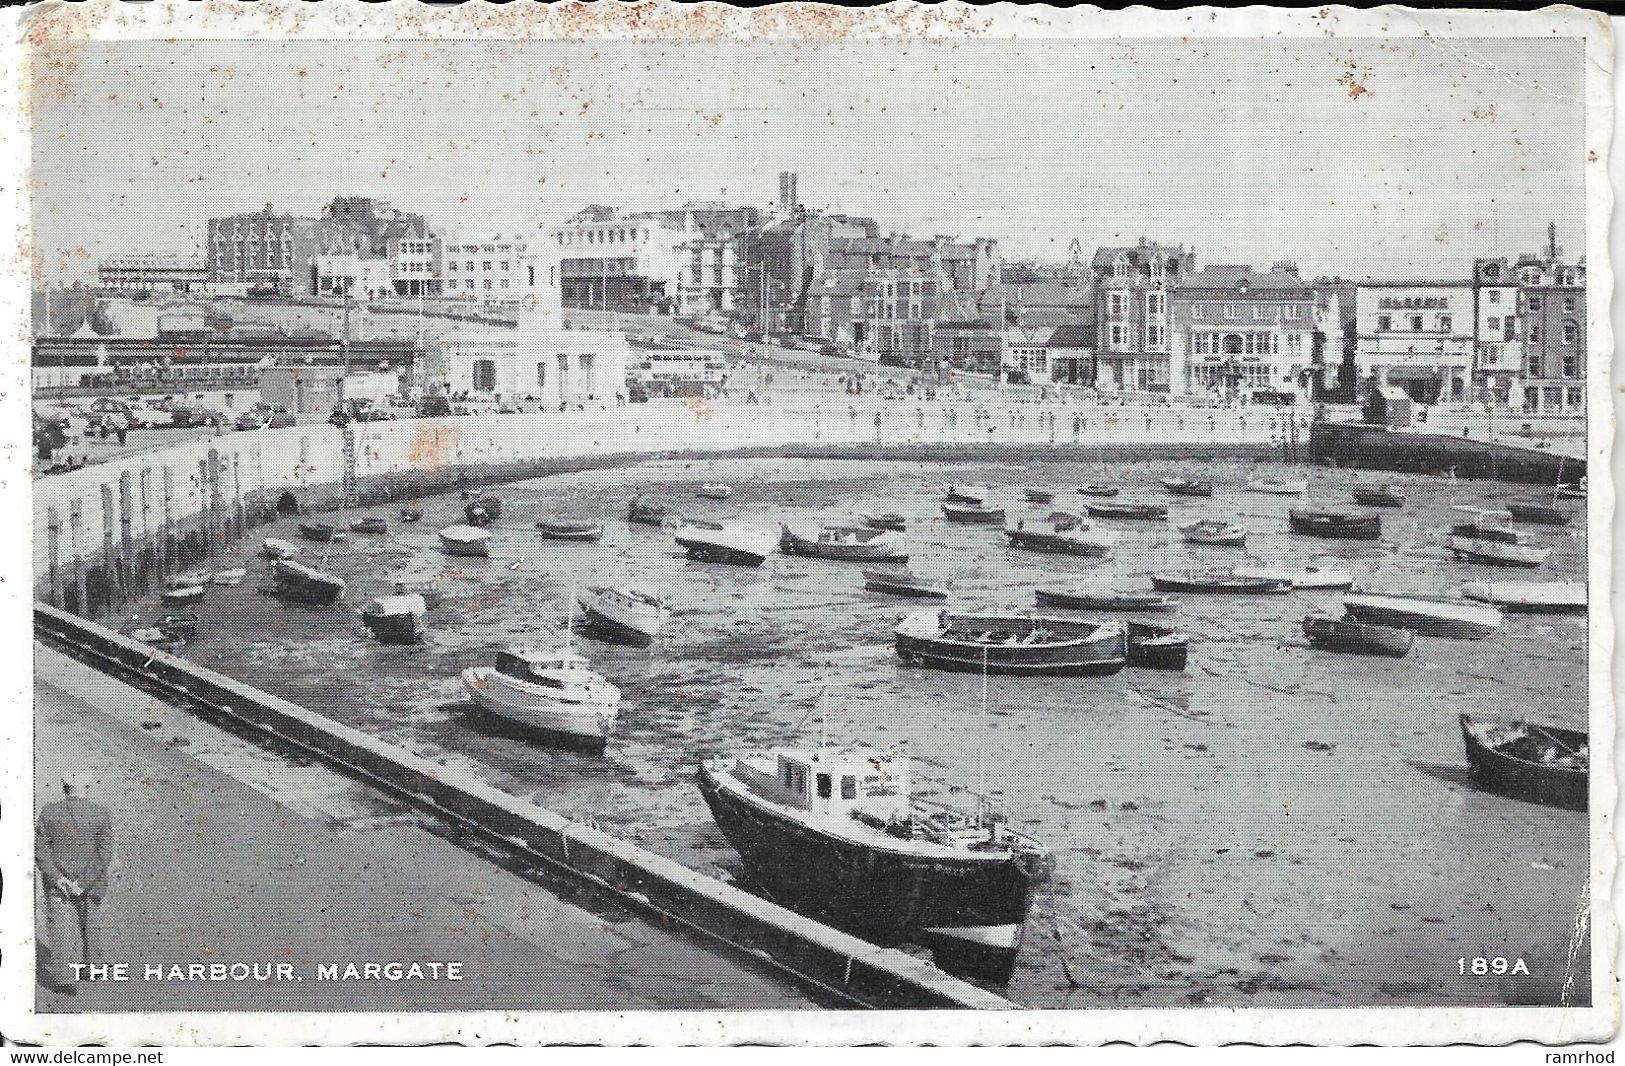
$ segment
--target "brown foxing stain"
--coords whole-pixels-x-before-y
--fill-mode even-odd
[[[697,397],[689,397],[684,400],[684,404],[693,416],[697,423],[709,421],[714,415],[714,410],[711,404],[703,398]]]
[[[424,425],[416,429],[408,449],[407,459],[413,468],[425,472],[434,472],[448,465],[448,456],[455,448],[459,435],[456,427]]]

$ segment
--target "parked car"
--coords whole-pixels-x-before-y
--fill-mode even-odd
[[[132,427],[145,429],[166,428],[175,426],[175,417],[172,411],[158,407],[151,403],[133,404],[129,409],[128,416]]]
[[[648,389],[642,383],[633,383],[628,385],[627,390],[627,398],[629,403],[648,403],[650,398]]]
[[[430,395],[419,398],[416,407],[416,412],[419,417],[442,417],[449,416],[452,412],[450,402],[445,396],[437,395]]]
[[[225,421],[225,415],[217,409],[191,404],[180,404],[173,408],[174,425],[180,427],[213,426],[222,425]]]

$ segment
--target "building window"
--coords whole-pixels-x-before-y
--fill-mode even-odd
[[[479,359],[472,362],[472,386],[475,391],[489,392],[495,390],[496,374],[496,368],[494,360],[484,359]]]
[[[1148,293],[1146,296],[1146,313],[1149,315],[1162,315],[1164,312],[1164,296],[1160,293]]]
[[[1115,260],[1113,266],[1113,276],[1117,278],[1124,278],[1128,276],[1128,263],[1126,257],[1119,255]]]
[[[1572,344],[1576,342],[1577,338],[1577,326],[1571,322],[1565,322],[1562,328],[1562,335],[1564,344]]]
[[[1487,329],[1492,332],[1498,332],[1501,328],[1501,321],[1499,316],[1489,316],[1487,319]]]
[[[1381,332],[1392,330],[1392,321],[1391,316],[1385,315],[1379,315],[1377,318],[1377,330]]]
[[[1563,311],[1566,313],[1573,313],[1576,308],[1576,300],[1572,297],[1565,297],[1563,301]]]
[[[1191,317],[1195,320],[1202,320],[1206,318],[1205,305],[1197,303],[1192,305],[1191,310]]]
[[[1126,342],[1126,333],[1125,329],[1122,325],[1114,324],[1110,328],[1110,336],[1112,347],[1117,348],[1122,347]]]
[[[1538,296],[1530,296],[1528,299],[1528,309],[1532,311],[1538,311],[1542,309],[1542,298]]]
[[[1583,406],[1583,390],[1576,388],[1570,388],[1568,391],[1568,407],[1577,409]]]
[[[1579,359],[1577,355],[1564,355],[1563,362],[1563,376],[1570,378],[1579,377]]]
[[[1414,315],[1410,317],[1410,328],[1412,332],[1421,332],[1423,329],[1423,317],[1419,315]]]
[[[1264,321],[1267,317],[1267,308],[1263,305],[1254,305],[1252,309],[1252,318],[1257,321]]]
[[[1233,304],[1225,304],[1223,308],[1223,314],[1225,319],[1233,320],[1239,318],[1239,309],[1237,305]]]
[[[1500,303],[1501,291],[1497,289],[1491,289],[1488,293],[1488,303],[1494,303]],[[1489,271],[1495,271],[1489,275],[1493,278],[1499,272],[1492,266]]]
[[[1299,305],[1289,305],[1285,310],[1285,317],[1289,319],[1301,319],[1303,315],[1303,308]]]
[[[1531,355],[1528,359],[1527,372],[1527,376],[1533,378],[1537,378],[1541,376],[1541,360],[1539,355]]]
[[[1453,324],[1453,317],[1450,315],[1439,315],[1439,329],[1441,332],[1448,333],[1452,330]]]
[[[536,384],[539,389],[545,388],[547,383],[547,365],[545,361],[539,361],[536,365]]]
[[[1531,343],[1538,343],[1541,339],[1541,327],[1537,324],[1531,324],[1529,327],[1529,334],[1528,338]]]
[[[492,287],[492,282],[490,278],[485,278],[483,284],[483,288],[486,290],[490,290]]]
[[[1164,327],[1157,325],[1149,325],[1147,328],[1147,337],[1148,345],[1153,348],[1158,348],[1164,343]]]
[[[1111,315],[1118,316],[1125,314],[1127,306],[1127,293],[1119,292],[1114,291],[1109,294],[1109,312]]]

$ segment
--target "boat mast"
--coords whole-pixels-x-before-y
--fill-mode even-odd
[[[978,745],[978,814],[985,812],[987,806],[986,787],[986,769],[988,686],[988,647],[983,643],[982,650],[982,688],[981,711],[979,725],[980,735]]]
[[[574,608],[576,600],[576,583],[572,581],[567,608],[566,652],[573,650],[573,626]]]

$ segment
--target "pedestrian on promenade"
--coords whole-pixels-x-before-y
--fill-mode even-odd
[[[49,962],[44,974],[48,985],[69,994],[75,993],[73,963],[93,964],[99,959],[101,945],[99,909],[106,894],[114,841],[109,811],[85,796],[90,784],[85,776],[69,770],[61,776],[63,799],[41,808],[36,827],[36,863],[44,890],[50,949]]]

